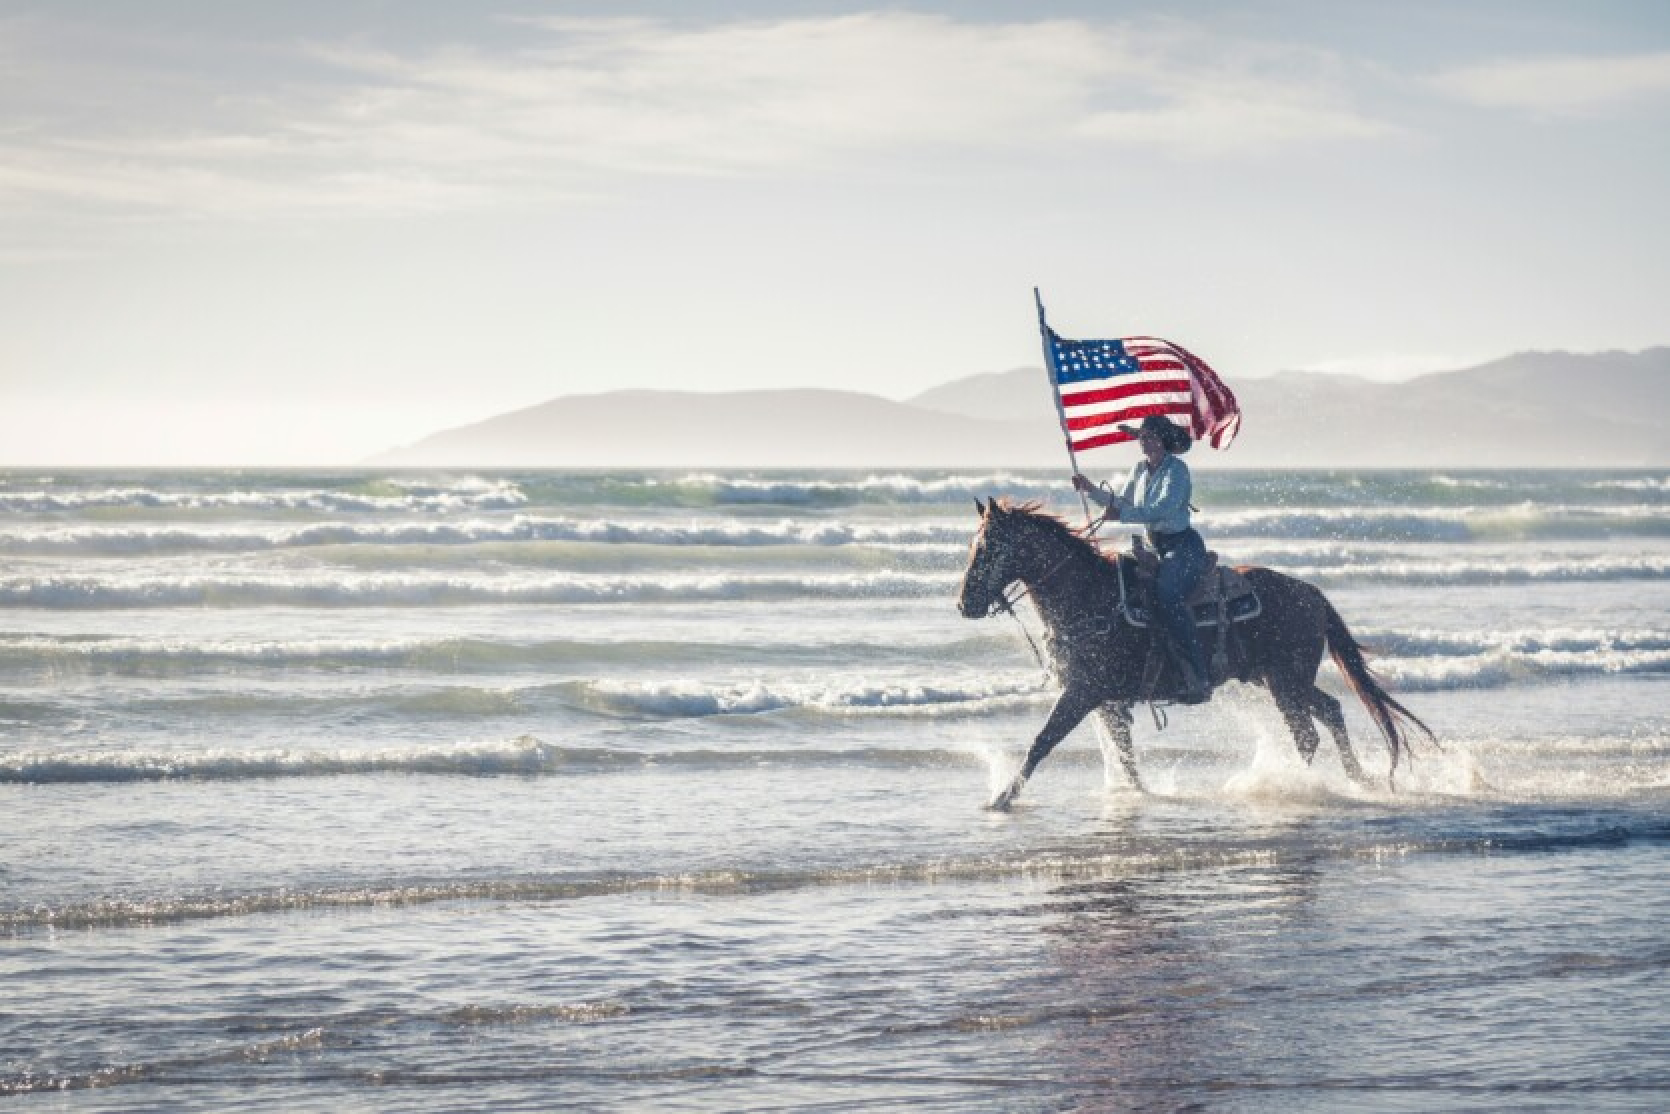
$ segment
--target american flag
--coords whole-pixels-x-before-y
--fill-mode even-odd
[[[1152,337],[1132,337],[1104,340],[1067,340],[1045,326],[1045,346],[1052,379],[1058,392],[1069,446],[1076,452],[1135,440],[1117,428],[1118,423],[1135,423],[1150,415],[1163,415],[1189,430],[1194,439],[1207,441],[1216,449],[1228,448],[1239,428],[1240,410],[1233,394],[1205,362],[1175,343]]]

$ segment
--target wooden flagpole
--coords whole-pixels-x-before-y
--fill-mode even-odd
[[[1077,475],[1079,471],[1063,404],[1061,400],[1052,344],[1050,344],[1045,312],[1039,288],[1035,286],[1034,293],[1046,372],[1049,379],[1051,395],[1056,408],[1072,473]],[[1087,525],[1094,521],[1088,500],[1084,492],[1079,493]]]

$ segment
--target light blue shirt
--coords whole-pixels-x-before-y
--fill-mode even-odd
[[[1151,474],[1146,458],[1135,463],[1121,493],[1113,494],[1093,490],[1089,493],[1092,499],[1105,509],[1112,502],[1119,507],[1121,522],[1146,525],[1150,532],[1171,534],[1190,529],[1190,506],[1192,483],[1187,465],[1175,455],[1168,454]]]

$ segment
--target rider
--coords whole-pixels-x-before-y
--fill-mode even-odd
[[[1146,525],[1148,536],[1161,559],[1156,588],[1159,621],[1183,658],[1183,703],[1200,703],[1208,697],[1207,674],[1192,615],[1184,603],[1208,564],[1204,541],[1190,525],[1191,480],[1189,470],[1179,456],[1191,447],[1190,433],[1161,415],[1149,415],[1139,426],[1121,425],[1119,429],[1136,437],[1145,457],[1134,466],[1121,493],[1115,494],[1099,487],[1082,474],[1074,473],[1073,486],[1106,509],[1108,519]]]

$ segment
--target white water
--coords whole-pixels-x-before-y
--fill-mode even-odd
[[[1203,529],[1227,560],[1268,564],[1322,584],[1390,682],[1441,737],[1386,787],[1387,750],[1329,665],[1321,683],[1345,701],[1357,753],[1382,781],[1367,789],[1345,779],[1330,743],[1305,767],[1263,692],[1231,685],[1206,709],[1174,710],[1164,732],[1139,708],[1136,740],[1149,793],[1133,793],[1084,727],[1049,759],[1010,815],[981,812],[1047,713],[1052,694],[1012,622],[960,620],[951,605],[978,495],[1067,496],[1048,475],[876,473],[839,475],[0,475],[0,927],[7,1006],[0,1010],[0,1089],[58,1109],[641,1108],[1506,1108],[1655,1109],[1670,1089],[1662,1055],[1670,820],[1670,487],[1660,474],[1202,475]]]

